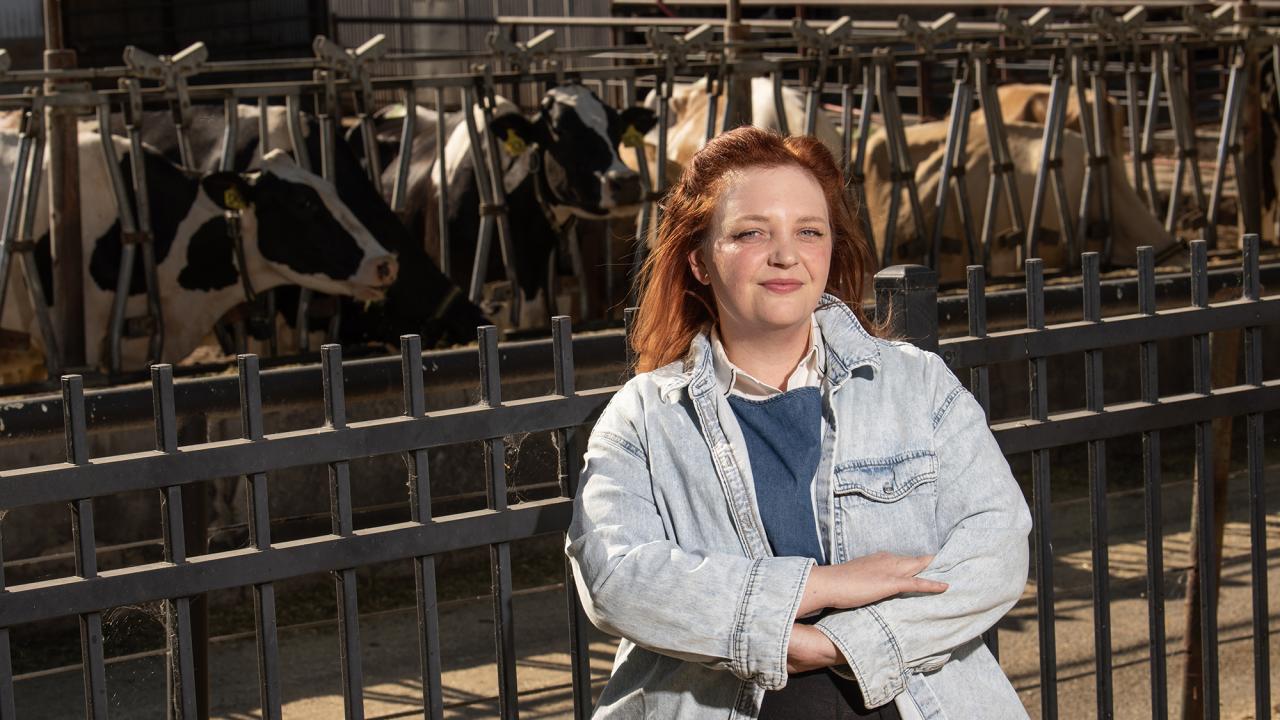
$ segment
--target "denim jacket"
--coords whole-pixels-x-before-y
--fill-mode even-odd
[[[566,546],[585,613],[598,628],[621,638],[611,676],[595,709],[595,718],[755,719],[765,691],[786,686],[789,637],[813,559],[772,556],[756,505],[744,443],[723,394],[716,391],[708,333],[695,336],[684,360],[635,376],[616,393],[591,431]],[[868,708],[883,705],[903,694],[924,719],[1023,718],[1027,714],[1011,685],[979,636],[1007,612],[1022,593],[1027,579],[1029,511],[976,401],[937,356],[906,343],[874,339],[838,299],[825,295],[816,314],[827,354],[817,518],[830,562],[839,563],[879,551],[936,557],[921,576],[950,583],[941,595],[899,595],[861,608],[827,611],[815,626],[830,638],[846,662],[833,670],[858,682]]]

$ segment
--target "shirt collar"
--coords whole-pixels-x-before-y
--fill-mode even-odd
[[[735,390],[744,395],[764,397],[779,394],[782,390],[758,379],[741,369],[728,358],[717,329],[713,326],[710,333],[711,349],[711,367],[718,389],[726,395]],[[824,373],[826,354],[822,339],[822,332],[815,315],[811,315],[811,319],[807,350],[788,376],[787,389],[819,384]]]
[[[821,330],[820,336],[825,349],[825,377],[833,388],[839,388],[855,368],[868,365],[874,372],[879,370],[881,360],[878,340],[866,331],[843,300],[829,294],[823,294],[814,315]],[[709,326],[705,326],[700,332],[695,334],[683,359],[654,371],[654,377],[661,385],[660,395],[668,402],[675,402],[678,392],[686,388],[693,397],[715,389],[715,378],[712,368],[712,352]]]

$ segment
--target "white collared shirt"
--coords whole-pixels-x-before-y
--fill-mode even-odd
[[[759,380],[732,363],[727,356],[717,330],[714,326],[711,331],[712,365],[717,384],[723,394],[731,394],[753,400],[760,400],[779,394],[783,391]],[[825,373],[825,352],[820,331],[815,317],[811,316],[811,326],[807,351],[787,378],[786,385],[788,390],[804,387],[820,387]]]

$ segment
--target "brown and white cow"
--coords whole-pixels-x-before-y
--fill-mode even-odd
[[[706,77],[695,82],[674,84],[668,106],[667,162],[664,166],[668,187],[677,180],[682,169],[704,144],[709,101],[706,92]],[[752,77],[751,88],[752,126],[777,131],[781,128],[774,99],[772,79],[768,76]],[[788,131],[796,135],[805,128],[806,94],[795,88],[787,86],[781,90]],[[814,135],[838,158],[842,152],[841,135],[829,116],[820,109],[815,125]],[[655,169],[658,133],[655,127],[645,137],[645,148],[651,174]],[[717,106],[716,124],[717,132],[723,123],[725,104],[723,96]],[[632,149],[628,147],[622,153],[623,160],[634,169],[638,167]],[[645,105],[656,111],[659,100],[654,90],[645,98]]]
[[[1175,242],[1145,207],[1126,178],[1121,163],[1111,167],[1112,263],[1134,265],[1138,245],[1153,245],[1158,253]],[[906,127],[906,135],[924,214],[922,225],[928,238],[934,224],[934,202],[941,179],[948,122],[940,121]],[[892,187],[886,135],[880,130],[869,138],[866,168],[867,207],[874,233],[877,258],[881,256]],[[1023,216],[1029,222],[1035,177],[1041,161],[1043,127],[1032,123],[1008,122],[1006,128]],[[965,179],[971,212],[975,220],[975,236],[980,232],[990,174],[991,156],[984,123],[975,120],[970,126],[966,148]],[[953,194],[948,199],[947,216],[943,226],[943,245],[939,281],[963,281],[969,259]],[[1081,135],[1066,129],[1062,149],[1064,182],[1072,219],[1077,217],[1083,190],[1085,154]],[[1049,190],[1039,224],[1043,231],[1039,252],[1048,268],[1064,266],[1064,247],[1055,195]],[[1008,212],[1002,203],[993,235],[997,238],[991,251],[992,263],[988,273],[1005,274],[1017,272],[1016,238],[1012,238]],[[919,263],[926,252],[924,244],[918,240],[904,193],[895,229],[895,249],[892,262]],[[1091,216],[1096,218],[1098,210],[1095,202]]]
[[[268,152],[257,171],[246,173],[220,172],[201,175],[184,172],[148,147],[144,152],[161,304],[165,312],[164,362],[178,362],[196,348],[221,316],[245,299],[242,272],[256,292],[289,283],[332,294],[367,300],[380,300],[398,275],[398,262],[342,202],[331,184],[300,168],[283,151]],[[81,132],[79,139],[82,231],[84,260],[87,361],[95,366],[103,361],[121,254],[121,226],[98,133]],[[40,340],[21,273],[12,273],[0,326]],[[47,171],[37,200],[35,257],[48,305],[52,306]],[[0,135],[0,197],[6,197],[19,144],[15,135]],[[145,285],[140,258],[134,269],[126,317],[145,313]],[[135,338],[123,341],[122,368],[141,369],[146,359],[147,339]],[[240,207],[245,264],[239,263],[224,215],[229,206]],[[113,137],[123,177],[129,178],[132,158],[128,141]]]

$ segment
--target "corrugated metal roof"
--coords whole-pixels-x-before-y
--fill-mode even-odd
[[[0,4],[0,39],[7,38],[30,38],[43,36],[43,28],[42,5],[40,0],[3,0]]]

